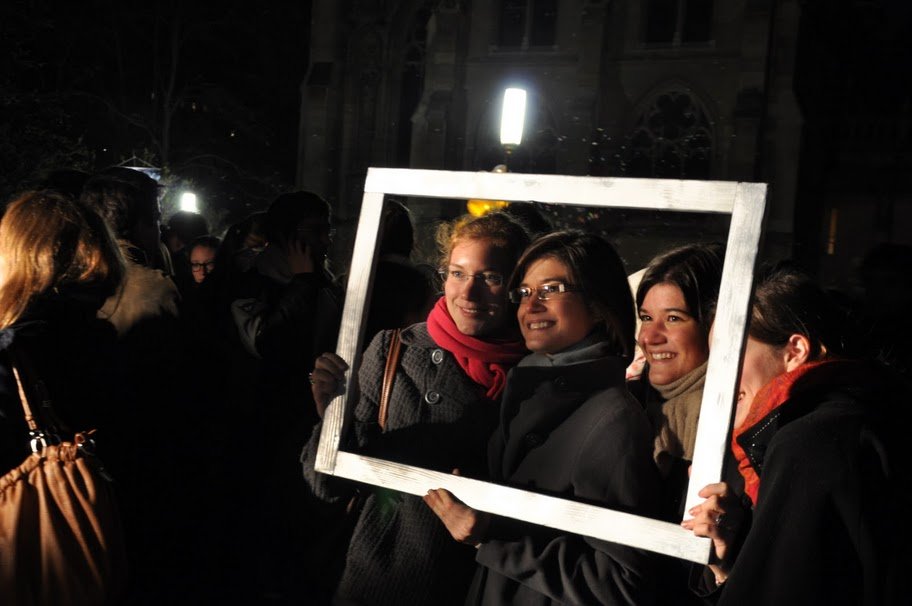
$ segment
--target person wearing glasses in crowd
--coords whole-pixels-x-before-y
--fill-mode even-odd
[[[221,242],[217,237],[207,235],[195,239],[188,245],[189,253],[189,264],[194,283],[198,285],[204,282],[209,275],[216,269],[216,258]]]
[[[495,425],[508,370],[526,354],[507,295],[506,279],[529,240],[526,230],[503,213],[491,213],[478,218],[466,217],[442,226],[438,234],[444,291],[425,321],[401,330],[401,356],[395,373],[385,430],[378,426],[378,403],[391,336],[389,329],[378,333],[365,352],[358,374],[361,395],[355,406],[353,423],[340,448],[444,472],[459,468],[466,475],[485,477],[485,445]],[[317,498],[344,506],[358,489],[366,495],[357,517],[333,603],[383,605],[414,604],[461,604],[474,568],[474,549],[453,542],[444,527],[418,497],[357,485],[315,472],[314,463],[321,428],[318,424],[302,455],[304,475]],[[312,375],[314,397],[321,412],[342,386],[348,364],[335,354],[325,353],[318,358]],[[378,284],[374,296],[382,296],[382,284]]]
[[[598,236],[577,231],[559,231],[536,240],[522,256],[510,282],[510,294],[527,348],[532,351],[509,373],[500,409],[500,423],[489,442],[488,463],[491,481],[643,515],[653,514],[658,496],[658,475],[652,460],[653,434],[646,413],[625,387],[625,369],[633,354],[635,325],[633,300],[622,261],[610,243]],[[424,500],[459,542],[477,546],[478,568],[466,604],[649,604],[654,591],[653,558],[641,550],[476,511],[443,488],[429,491]]]

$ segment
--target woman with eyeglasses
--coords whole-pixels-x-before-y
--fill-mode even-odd
[[[216,267],[216,259],[219,247],[221,243],[217,237],[211,236],[201,236],[193,241],[188,245],[189,255],[188,255],[191,273],[195,284],[199,285],[205,281],[214,271]]]
[[[510,282],[510,294],[526,345],[532,352],[510,371],[501,404],[500,423],[489,442],[488,469],[492,481],[643,515],[654,512],[659,483],[652,459],[652,431],[644,411],[625,387],[625,370],[634,348],[634,306],[623,265],[613,247],[601,237],[577,231],[562,231],[537,239],[522,256]],[[472,510],[445,489],[430,490],[424,499],[457,541],[477,546],[478,569],[466,604],[648,604],[652,598],[651,557],[636,549]]]
[[[381,331],[366,349],[359,372],[360,398],[355,407],[353,427],[341,445],[342,449],[446,472],[457,468],[469,476],[485,477],[485,445],[497,421],[498,403],[505,384],[507,371],[526,354],[507,295],[506,279],[529,240],[525,230],[505,214],[495,213],[478,218],[467,217],[442,227],[438,235],[444,291],[424,322],[401,330],[402,348],[393,386],[385,430],[378,426],[378,405],[392,331]],[[350,502],[357,489],[365,496],[357,517],[333,600],[337,604],[461,604],[474,569],[474,549],[456,543],[420,498],[352,483],[315,472],[313,466],[321,428],[319,423],[302,455],[305,477],[319,500],[342,505]],[[349,365],[335,354],[325,353],[317,359],[312,376],[313,392],[320,414],[339,389]],[[383,296],[383,284],[376,284],[374,296]]]

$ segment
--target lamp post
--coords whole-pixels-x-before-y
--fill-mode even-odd
[[[508,157],[515,148],[521,144],[523,132],[526,107],[526,90],[518,88],[506,88],[504,95],[501,120],[500,141]]]
[[[491,172],[504,173],[508,172],[507,160],[514,149],[521,144],[524,125],[526,102],[526,91],[518,88],[506,88],[504,95],[501,120],[500,141],[506,155],[504,163],[496,166]],[[474,216],[479,216],[510,206],[507,201],[497,200],[470,199],[467,203],[467,211]]]

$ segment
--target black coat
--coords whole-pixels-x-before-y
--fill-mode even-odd
[[[120,472],[123,468],[119,446],[126,438],[122,429],[126,419],[121,408],[119,359],[115,347],[116,332],[109,323],[96,319],[95,315],[104,298],[86,292],[64,294],[49,293],[34,299],[20,320],[0,333],[0,475],[23,462],[29,453],[29,437],[11,368],[11,354],[27,358],[19,370],[34,405],[39,396],[34,390],[37,379],[42,381],[53,404],[54,412],[61,422],[61,438],[72,439],[72,432],[96,429],[100,455],[108,467]]]
[[[908,596],[899,594],[899,576],[909,573],[909,499],[907,465],[896,457],[890,426],[907,433],[908,427],[897,414],[908,405],[904,402],[893,411],[885,411],[884,394],[875,392],[882,383],[872,375],[869,384],[856,389],[821,388],[789,400],[738,438],[761,478],[752,525],[718,600],[721,605],[784,604],[883,604],[908,603]]]
[[[608,353],[605,342],[590,347],[588,360],[560,366],[531,366],[525,361],[510,372],[502,406],[501,423],[489,445],[489,467],[495,481],[552,495],[647,515],[655,511],[658,489],[658,475],[652,459],[653,434],[644,411],[624,386],[624,363]],[[479,548],[476,559],[481,565],[467,603],[476,604],[647,604],[651,602],[653,557],[640,550],[504,518],[494,518],[487,539]]]

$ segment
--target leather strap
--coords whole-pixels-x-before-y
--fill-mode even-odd
[[[381,391],[380,404],[378,414],[378,423],[381,429],[385,431],[388,415],[389,402],[392,390],[395,375],[400,355],[400,329],[394,329],[391,333],[391,338],[388,351]]]
[[[28,425],[30,431],[35,432],[38,428],[34,418],[33,414],[29,405],[25,390],[22,383],[19,370],[15,364],[12,368],[19,394],[21,404],[25,415],[25,419]]]

